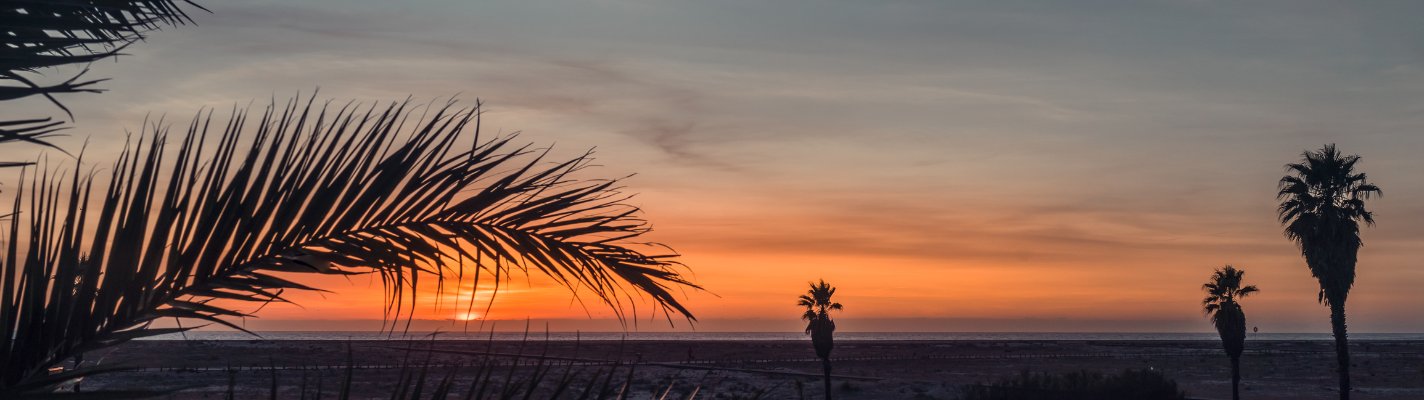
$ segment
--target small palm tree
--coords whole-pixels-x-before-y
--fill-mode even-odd
[[[1380,188],[1368,182],[1365,174],[1355,172],[1354,168],[1360,159],[1358,155],[1344,155],[1331,143],[1318,150],[1303,153],[1301,162],[1287,165],[1289,174],[1280,179],[1278,197],[1281,201],[1278,210],[1279,220],[1286,226],[1284,234],[1298,245],[1313,276],[1317,278],[1321,288],[1317,299],[1329,307],[1338,363],[1340,400],[1348,400],[1350,390],[1348,345],[1345,316],[1345,303],[1354,281],[1358,250],[1362,245],[1360,234],[1360,221],[1370,226],[1374,224],[1373,214],[1365,209],[1365,201],[1373,195],[1381,194]]]
[[[1239,360],[1244,348],[1246,325],[1244,312],[1237,300],[1259,291],[1255,285],[1242,287],[1243,271],[1228,265],[1215,271],[1209,281],[1203,287],[1208,296],[1203,300],[1203,311],[1211,318],[1222,340],[1224,349],[1230,359],[1232,372],[1232,400],[1239,400],[1240,367]]]
[[[826,399],[831,399],[831,366],[829,358],[833,345],[833,333],[835,329],[835,324],[828,312],[833,311],[843,310],[842,304],[831,301],[836,289],[821,279],[819,282],[811,283],[808,292],[799,297],[798,305],[807,308],[801,318],[809,322],[805,332],[811,335],[814,348],[823,365],[825,392]]]

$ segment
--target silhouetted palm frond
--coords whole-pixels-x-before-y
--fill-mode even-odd
[[[216,128],[210,112],[193,120],[182,137],[171,138],[166,128],[156,126],[128,147],[101,180],[77,166],[69,173],[43,169],[15,194],[0,271],[0,393],[30,390],[53,384],[61,378],[44,374],[46,368],[83,352],[144,336],[184,329],[144,329],[158,318],[187,318],[243,329],[229,319],[250,316],[232,307],[233,301],[260,302],[283,301],[283,290],[317,290],[282,277],[284,273],[344,274],[376,272],[388,290],[387,319],[394,321],[414,306],[415,288],[421,275],[469,280],[494,279],[496,287],[516,272],[544,274],[575,291],[589,291],[622,316],[638,316],[635,296],[647,296],[670,321],[673,315],[694,318],[670,290],[696,287],[676,270],[675,254],[648,254],[637,249],[637,239],[650,230],[614,180],[579,180],[573,176],[590,164],[589,154],[556,162],[546,161],[547,151],[513,143],[513,136],[480,137],[478,105],[463,109],[454,102],[423,110],[404,101],[386,106],[317,106],[296,102],[270,106],[256,121],[241,111]]]
[[[39,70],[66,65],[85,64],[116,55],[126,46],[143,39],[146,32],[166,26],[188,24],[191,20],[180,4],[202,9],[198,4],[186,0],[0,0],[0,102],[34,96],[43,96],[73,118],[69,110],[52,95],[63,93],[96,93],[102,91],[93,85],[106,79],[84,79],[86,69],[60,82],[45,82]],[[0,135],[0,142],[21,141],[49,145],[39,136]],[[26,122],[0,120],[0,125]],[[17,163],[4,163],[0,166],[13,166]]]
[[[62,123],[48,118],[37,119],[8,121],[0,121],[0,142],[18,141],[31,143],[56,149],[62,152],[64,151],[42,139],[55,136],[55,132],[63,130]],[[8,167],[30,165],[28,162],[0,162],[0,167]]]
[[[179,3],[183,3],[196,8],[202,8],[191,1],[159,0],[0,0],[0,49],[0,79],[20,83],[21,87],[0,87],[0,101],[23,96],[80,90],[88,84],[72,80],[56,85],[39,84],[24,78],[19,73],[64,65],[88,63],[115,55],[123,46],[142,39],[145,32],[167,25],[179,25],[192,22]]]

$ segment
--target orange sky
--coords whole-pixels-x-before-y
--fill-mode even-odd
[[[746,325],[720,322],[746,318],[795,321],[794,299],[809,279],[824,278],[839,287],[838,298],[848,306],[843,319],[923,319],[922,323],[895,324],[896,329],[942,331],[1045,330],[1053,327],[1017,320],[1058,319],[1090,321],[1061,330],[1094,330],[1098,326],[1150,331],[1209,330],[1209,324],[1190,325],[1199,318],[1200,285],[1213,268],[1227,261],[1246,269],[1248,281],[1266,289],[1247,303],[1254,324],[1269,332],[1321,331],[1314,322],[1327,314],[1314,301],[1315,286],[1290,243],[1280,236],[1263,200],[1263,215],[1242,225],[1246,233],[1204,232],[1204,225],[1231,225],[1210,217],[1179,218],[1046,212],[1021,216],[989,206],[971,207],[977,215],[950,223],[951,217],[889,218],[861,215],[838,221],[814,221],[803,218],[760,216],[741,220],[774,221],[760,225],[738,226],[717,215],[723,210],[692,211],[696,205],[649,211],[658,228],[655,238],[676,245],[707,292],[687,292],[685,299],[708,330],[744,330]],[[1365,331],[1399,331],[1415,326],[1394,316],[1400,307],[1420,302],[1411,292],[1378,290],[1422,278],[1412,270],[1379,270],[1405,264],[1416,243],[1375,239],[1362,252],[1359,291],[1352,297],[1353,315]],[[499,320],[611,318],[610,310],[592,302],[587,309],[572,301],[568,291],[537,275],[531,280],[517,279],[500,294],[489,316],[477,311],[479,317]],[[272,319],[369,319],[382,303],[376,284],[357,277],[357,284],[327,283],[339,295],[296,295],[304,308],[270,306],[261,316]],[[435,308],[428,300],[416,312],[421,319],[459,319],[467,317],[462,306]],[[580,329],[582,323],[554,322],[556,330]],[[659,319],[641,329],[669,329]],[[860,324],[855,330],[876,330],[875,324]],[[985,325],[974,322],[987,319],[1004,321]],[[433,289],[426,289],[426,300],[434,299]],[[689,329],[682,320],[676,329]]]
[[[370,101],[451,96],[486,100],[485,127],[572,155],[596,147],[599,167],[585,172],[593,179],[637,174],[626,182],[655,228],[651,238],[676,248],[708,292],[687,292],[686,301],[708,330],[746,330],[751,319],[779,329],[796,329],[794,300],[809,280],[823,278],[838,287],[847,326],[857,330],[1210,330],[1199,310],[1200,286],[1214,268],[1230,262],[1263,290],[1244,304],[1250,320],[1264,332],[1327,332],[1327,310],[1315,302],[1316,285],[1273,217],[1275,182],[1301,151],[1332,142],[1365,158],[1360,166],[1387,194],[1373,204],[1380,226],[1366,231],[1356,289],[1349,299],[1351,327],[1360,331],[1423,331],[1424,283],[1424,157],[1424,56],[1418,51],[1419,25],[1405,16],[1424,14],[1421,4],[1366,7],[1327,1],[1293,3],[1293,7],[1201,2],[1145,3],[1107,7],[1061,3],[702,2],[568,1],[552,7],[505,1],[470,3],[313,0],[216,4],[192,26],[157,32],[117,61],[93,66],[109,93],[63,98],[78,117],[73,131],[55,142],[68,150],[89,143],[88,161],[107,165],[102,149],[113,149],[150,114],[183,121],[202,106],[227,107],[321,88],[324,97]],[[336,295],[296,294],[301,306],[273,305],[260,314],[287,329],[322,329],[332,320],[380,319],[380,289],[357,277],[354,284],[323,282]],[[516,281],[497,301],[489,319],[559,319],[563,330],[584,326],[568,320],[607,319],[607,308],[572,304],[568,292],[538,279]],[[53,114],[44,101],[8,102],[0,117]],[[464,311],[423,304],[420,318],[457,319]],[[0,148],[6,159],[33,157],[34,148]]]

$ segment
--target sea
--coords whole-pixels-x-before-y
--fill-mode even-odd
[[[236,331],[192,331],[181,334],[168,334],[149,337],[140,340],[421,340],[567,340],[609,341],[628,340],[671,341],[768,341],[809,340],[807,335],[801,332],[529,332],[415,332],[333,331],[263,331],[252,334]],[[1221,340],[1216,333],[1187,332],[1177,333],[1070,332],[836,332],[836,340],[877,341],[1215,341]],[[1313,341],[1333,340],[1329,333],[1248,333],[1248,340]],[[1351,340],[1382,341],[1424,341],[1424,333],[1351,333]]]

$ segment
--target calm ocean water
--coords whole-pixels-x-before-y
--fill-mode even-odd
[[[973,333],[904,332],[837,332],[837,340],[868,340],[889,341],[912,340],[961,340],[1004,341],[1044,340],[1220,340],[1215,333],[1056,333],[1034,332]],[[768,340],[807,340],[807,336],[799,332],[551,332],[530,332],[529,340],[601,340],[660,340],[675,341],[698,340],[749,341]],[[236,331],[200,331],[186,333],[186,339],[201,340],[393,340],[429,339],[429,332],[411,332],[405,335],[364,331],[295,331],[259,332],[260,338]],[[1329,333],[1262,333],[1248,335],[1248,340],[1332,340]],[[1349,335],[1352,340],[1424,340],[1424,333],[1359,333]],[[444,332],[435,336],[440,340],[484,340],[490,338],[490,332],[478,333]],[[495,332],[495,340],[520,340],[525,336],[522,332]],[[183,335],[172,334],[152,337],[143,340],[183,340]]]

